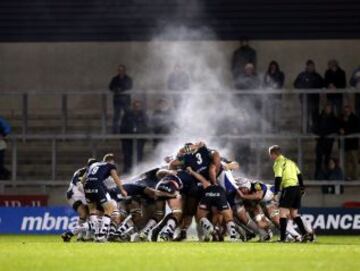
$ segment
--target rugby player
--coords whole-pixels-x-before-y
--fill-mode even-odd
[[[96,214],[97,206],[100,205],[105,212],[100,220],[100,227],[98,232],[95,232],[95,241],[99,242],[103,242],[107,241],[109,229],[111,221],[111,216],[116,207],[107,190],[104,184],[105,180],[111,177],[119,189],[122,195],[126,198],[127,193],[123,187],[122,182],[117,174],[114,155],[110,153],[104,156],[102,162],[93,163],[87,170],[85,174],[85,182],[84,186],[85,196],[88,205],[90,216],[89,214],[90,225],[94,227],[98,219]]]
[[[204,189],[201,183],[192,176],[188,174],[185,170],[189,167],[203,176],[206,180],[210,180],[212,183],[216,183],[216,179],[221,167],[221,161],[219,153],[215,150],[210,150],[202,141],[197,143],[187,143],[179,150],[176,158],[169,163],[169,169],[175,170],[180,169],[184,170],[180,173],[178,173],[183,183],[182,197],[185,198],[183,209],[184,210],[180,233],[176,240],[180,241],[186,239],[186,232],[192,221],[192,219],[196,213],[199,201],[202,196]]]
[[[209,241],[216,231],[212,223],[207,218],[210,212],[214,209],[221,214],[223,218],[226,225],[227,231],[231,241],[235,241],[238,240],[238,237],[235,224],[233,220],[233,214],[229,205],[226,198],[226,193],[224,189],[216,183],[212,184],[207,180],[200,174],[195,171],[190,167],[186,168],[190,174],[200,181],[204,188],[204,194],[199,203],[197,211],[197,220],[202,229],[204,233],[204,241]]]
[[[85,241],[91,238],[89,231],[84,237],[84,234],[86,226],[82,224],[84,224],[88,218],[89,213],[85,198],[84,190],[82,182],[82,179],[88,167],[90,167],[93,163],[98,162],[93,158],[89,158],[86,166],[79,169],[75,171],[69,185],[68,189],[66,193],[66,197],[69,204],[77,213],[79,217],[78,225],[71,231],[66,232],[62,234],[62,239],[66,242],[70,241],[74,235],[78,235],[78,241]]]
[[[275,199],[275,186],[258,181],[253,181],[247,180],[240,185],[240,197],[245,200],[254,202],[257,208],[255,217],[258,218],[254,220],[260,221],[265,220],[262,218],[266,217],[280,230],[280,221],[279,210],[276,204]],[[300,241],[301,237],[299,233],[294,229],[292,223],[288,223],[287,228],[287,232],[291,235],[286,237],[291,240]],[[266,219],[264,223],[267,223]]]

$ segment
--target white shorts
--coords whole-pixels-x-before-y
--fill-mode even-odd
[[[72,194],[70,198],[68,198],[68,202],[71,207],[73,207],[74,203],[78,201],[80,201],[83,205],[87,205],[84,192],[80,191],[78,187],[74,186],[73,185],[72,190],[71,188]]]

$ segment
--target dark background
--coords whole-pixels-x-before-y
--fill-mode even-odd
[[[0,41],[129,41],[134,40],[145,41],[150,39],[169,25],[176,26],[180,25],[196,29],[210,28],[216,35],[206,31],[201,36],[175,35],[169,34],[163,38],[168,40],[185,39],[194,39],[209,40],[213,39],[228,40],[237,40],[244,36],[253,39],[345,39],[360,38],[360,0],[224,0],[202,0],[196,1],[182,0],[102,0],[1,0],[0,5]]]

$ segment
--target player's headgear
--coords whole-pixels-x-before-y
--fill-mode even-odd
[[[239,177],[238,179],[237,177],[237,182],[239,187],[241,188],[245,188],[250,189],[251,187],[251,181],[248,179]]]
[[[186,143],[184,146],[184,151],[187,155],[188,154],[192,153],[193,149],[192,151],[192,145],[194,144],[190,143]]]

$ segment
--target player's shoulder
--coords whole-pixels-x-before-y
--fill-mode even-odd
[[[78,177],[84,175],[87,169],[86,167],[82,167],[82,168],[77,169],[73,175],[74,177]]]

